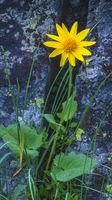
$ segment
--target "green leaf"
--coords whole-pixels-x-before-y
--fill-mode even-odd
[[[82,134],[84,134],[84,130],[79,128],[78,129],[76,133],[76,140],[78,141],[82,141]]]
[[[6,128],[2,125],[0,125],[0,137],[3,137],[7,132]]]
[[[51,114],[43,114],[43,116],[49,123],[52,129],[53,128],[54,130],[58,130],[56,129],[60,126],[61,127],[63,125],[58,124],[55,120],[54,116]]]
[[[85,59],[85,65],[88,66],[89,64],[93,59],[91,58],[87,58],[89,59]]]
[[[35,101],[38,108],[40,109],[43,103],[44,103],[44,99],[42,98],[35,98]]]
[[[28,180],[29,186],[31,197],[32,200],[38,200],[39,199],[37,191],[37,185],[36,185],[34,180],[31,174],[31,169],[29,169],[28,174]]]
[[[79,200],[79,195],[75,195],[72,199],[73,200]]]
[[[106,184],[106,191],[110,194],[112,194],[112,184],[108,184],[107,186]]]
[[[20,145],[19,143],[20,151],[20,168],[22,168],[23,157],[24,149],[24,132],[21,132],[20,137]]]
[[[57,116],[65,121],[71,120],[74,116],[77,111],[77,101],[74,100],[74,94],[67,100],[69,101],[65,101],[62,105],[63,108],[61,113],[58,113]]]
[[[56,177],[55,178],[55,180],[63,182],[69,181],[84,174],[89,173],[91,168],[95,167],[96,163],[96,162],[90,159],[90,158],[83,154],[76,154],[75,152],[71,152],[67,154],[61,153],[61,154],[56,156],[53,163],[53,166],[51,174],[53,174],[52,178]]]
[[[10,155],[11,155],[11,153],[7,153],[2,157],[0,159],[0,166],[4,160]]]
[[[9,200],[17,200],[18,196],[23,192],[25,191],[26,187],[25,185],[20,184],[16,186],[11,192],[9,196]]]
[[[77,124],[76,122],[72,122],[69,124],[69,128],[74,128],[78,125]]]
[[[43,130],[39,133],[37,133],[36,129],[28,127],[24,125],[21,125],[20,128],[20,132],[18,132],[22,135],[24,135],[24,146],[27,153],[27,156],[32,159],[38,155],[38,151],[37,150],[43,143],[42,139],[43,139],[44,132]],[[20,147],[18,139],[17,126],[17,124],[12,124],[5,128],[0,126],[0,138],[1,136],[4,141],[4,142],[8,142],[7,145],[13,153],[14,155],[19,156],[20,152]],[[26,154],[24,150],[24,152],[24,157]]]

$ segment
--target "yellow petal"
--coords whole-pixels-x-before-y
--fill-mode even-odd
[[[77,51],[72,52],[75,57],[79,60],[83,62],[84,62],[84,59],[80,52],[80,51],[77,50]]]
[[[62,27],[67,36],[69,36],[69,32],[64,23],[62,23]]]
[[[63,50],[61,49],[56,49],[48,56],[51,58],[55,57],[61,54],[62,52],[63,54]]]
[[[64,52],[65,53],[62,53],[60,62],[60,66],[63,67],[65,63],[67,58],[68,58],[68,54]]]
[[[61,48],[61,43],[52,41],[47,41],[49,42],[44,42],[44,45],[48,47],[57,48]]]
[[[89,56],[93,54],[87,49],[85,48],[78,48],[80,49],[76,51],[79,51],[80,54],[85,56]]]
[[[83,41],[79,43],[81,44],[80,45],[84,47],[85,46],[86,47],[87,46],[91,46],[97,43],[94,41]]]
[[[57,36],[50,34],[45,34],[50,38],[60,42],[60,38]]]
[[[78,22],[75,22],[72,26],[71,30],[70,31],[70,35],[73,36],[77,34]]]
[[[89,28],[87,29],[86,29],[80,32],[76,35],[76,40],[81,41],[84,39],[85,39],[85,38],[88,34],[90,30]]]
[[[73,54],[71,52],[68,56],[68,59],[71,65],[74,66],[75,66],[75,58]]]
[[[65,32],[64,31],[61,27],[61,25],[60,27],[57,23],[56,26],[57,32],[59,36],[59,37],[64,38],[66,38],[67,37]]]

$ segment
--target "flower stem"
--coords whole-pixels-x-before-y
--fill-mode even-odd
[[[59,135],[61,128],[62,123],[63,125],[63,118],[61,118],[60,122],[60,126],[58,126],[54,139],[50,154],[48,160],[47,165],[45,171],[46,172],[49,168],[50,163],[52,159],[53,155],[55,152],[56,144],[58,139],[58,135]],[[69,79],[68,90],[67,101],[66,105],[67,107],[68,100],[71,94],[72,84],[72,67],[69,63]]]

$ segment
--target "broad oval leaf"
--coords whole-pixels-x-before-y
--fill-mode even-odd
[[[22,142],[25,148],[25,151],[23,152],[23,156],[27,155],[31,160],[32,159],[38,155],[38,149],[43,143],[42,139],[43,139],[44,132],[43,130],[38,133],[37,133],[36,129],[28,127],[24,125],[21,125],[20,128],[20,133],[24,138],[24,143]],[[7,143],[7,145],[13,153],[14,155],[19,156],[20,154],[20,145],[18,140],[17,125],[18,124],[13,124],[11,125],[7,126],[9,127],[0,126],[0,138],[1,136],[5,143],[6,141]],[[27,151],[27,154],[26,153]]]
[[[61,154],[56,156],[54,160],[53,165],[52,172],[51,172],[53,176],[51,176],[57,180],[57,181],[66,182],[71,180],[84,174],[89,173],[92,168],[96,166],[96,162],[92,160],[90,158],[83,154],[76,154],[75,152],[71,152],[67,154],[61,153]]]

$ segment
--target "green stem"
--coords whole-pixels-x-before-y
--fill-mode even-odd
[[[55,116],[61,104],[65,98],[67,93],[67,88],[65,91],[66,85],[67,87],[69,77],[65,77],[67,76],[65,75],[69,76],[67,75],[69,74],[65,74],[62,80],[63,84],[65,80],[64,88],[63,86],[61,91],[61,87],[59,87],[57,93],[59,94],[58,99],[56,96],[55,99],[57,100],[54,100],[53,104],[53,106],[55,105],[55,107],[53,108],[52,109],[51,113],[55,114],[53,115]],[[55,130],[52,134],[52,135],[49,141],[48,147],[43,153],[40,160],[39,161],[38,166],[37,164],[37,168],[36,170],[38,174],[38,171],[47,153],[48,152],[51,145],[54,139],[54,136]],[[46,131],[48,134],[49,130],[49,125]],[[68,73],[69,70],[67,70],[67,73]],[[55,101],[55,103],[54,105],[54,103]],[[56,95],[57,97],[57,94]]]
[[[59,76],[61,73],[63,69],[62,67],[57,74],[51,86],[47,95],[47,96],[43,110],[43,114],[44,113],[48,102],[49,97],[53,89],[55,84],[59,77]]]
[[[62,97],[63,92],[64,91],[67,84],[68,82],[68,77],[67,79],[68,74],[68,70],[67,69],[66,73],[65,73],[63,78],[61,82],[57,91],[56,96],[54,100],[52,108],[51,113],[55,113],[54,112],[56,108],[58,103],[57,102],[59,99],[59,97]],[[64,89],[64,90],[63,90],[63,89]]]
[[[72,89],[72,70],[73,70],[72,66],[69,64],[69,86],[68,86],[68,96],[67,96],[67,102],[71,94],[71,89]],[[68,102],[67,103],[68,103]]]
[[[25,94],[24,102],[23,107],[23,114],[24,116],[24,112],[26,108],[26,104],[28,93],[29,86],[31,79],[32,74],[35,63],[35,57],[33,57],[33,60],[31,66],[29,75],[28,80],[26,85]],[[37,51],[40,45],[40,43],[36,49],[35,49],[34,54],[34,56]]]
[[[52,157],[55,151],[56,145],[58,138],[58,136],[60,132],[61,126],[59,126],[56,132],[53,143],[51,150],[50,155],[48,159],[47,165],[45,171],[46,172],[49,168],[50,163],[52,159]],[[70,96],[72,87],[72,67],[73,66],[69,65],[69,81],[68,90],[67,101],[67,103]],[[63,121],[63,117],[60,121],[60,125],[62,125]]]

